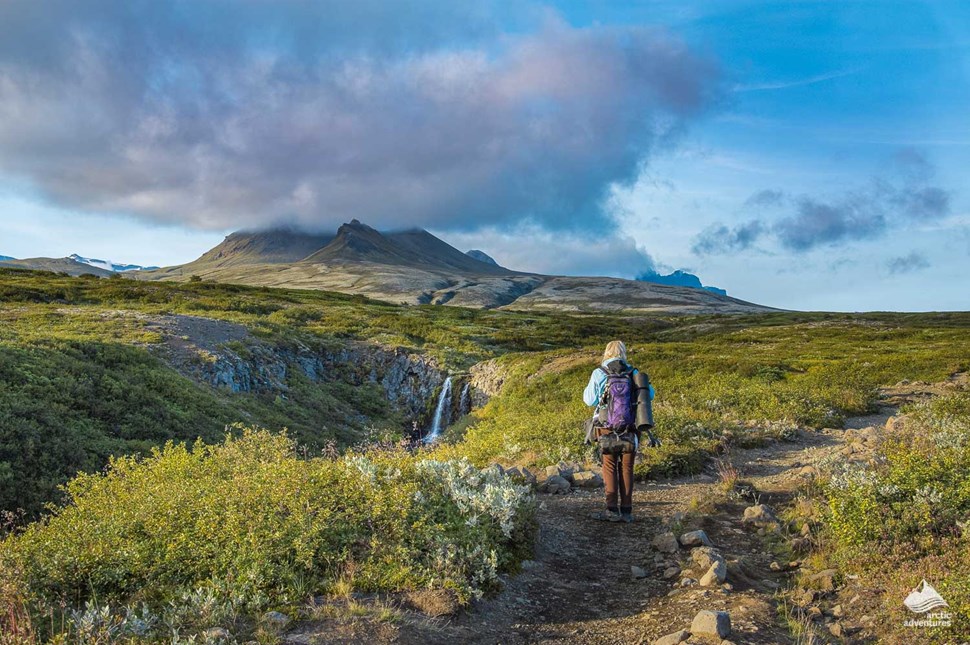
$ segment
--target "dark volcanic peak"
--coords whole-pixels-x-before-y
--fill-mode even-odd
[[[341,264],[366,262],[472,275],[488,275],[511,274],[512,272],[468,256],[426,231],[419,228],[383,233],[354,219],[339,228],[335,237],[327,246],[305,258],[304,262],[322,264]]]
[[[388,238],[394,241],[397,245],[425,258],[433,258],[435,264],[453,270],[481,274],[506,274],[511,272],[493,263],[483,262],[462,252],[422,229],[413,229],[389,234]]]
[[[497,262],[493,258],[483,251],[475,249],[471,249],[473,250],[466,251],[466,255],[476,260],[497,266],[499,266]]]
[[[223,242],[204,254],[192,264],[203,264],[213,267],[219,267],[250,264],[285,264],[299,261],[331,242],[334,238],[334,234],[312,234],[283,228],[260,231],[238,231],[227,236]]]

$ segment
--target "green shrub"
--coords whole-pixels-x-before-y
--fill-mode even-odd
[[[249,429],[219,445],[197,444],[192,450],[170,443],[143,460],[129,457],[114,459],[105,474],[80,475],[66,486],[70,503],[53,509],[51,515],[0,542],[0,566],[17,573],[35,615],[60,602],[79,609],[90,601],[116,609],[144,604],[154,613],[190,594],[203,594],[214,603],[232,608],[226,615],[296,604],[311,594],[336,588],[366,591],[397,591],[427,588],[452,590],[462,601],[481,594],[496,584],[498,572],[514,567],[531,549],[534,505],[532,492],[493,471],[480,471],[464,462],[439,462],[400,452],[373,452],[339,459],[299,459],[289,437]]]
[[[828,536],[826,546],[845,571],[865,572],[868,586],[885,589],[886,598],[902,598],[923,579],[930,580],[948,602],[953,625],[926,630],[926,636],[936,642],[962,641],[970,631],[970,549],[967,519],[970,515],[970,395],[964,392],[917,405],[903,428],[892,431],[878,449],[870,466],[841,466],[823,489],[828,505],[824,518]],[[888,632],[880,635],[888,642],[896,642],[900,636],[895,631],[909,617],[900,603],[892,602],[887,611],[891,619],[879,622]]]

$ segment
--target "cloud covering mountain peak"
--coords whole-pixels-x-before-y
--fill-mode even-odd
[[[265,15],[249,4],[229,13],[228,5],[96,4],[90,12],[66,3],[56,25],[42,24],[43,14],[19,2],[0,10],[1,18],[34,30],[36,39],[0,47],[0,173],[24,179],[55,204],[80,210],[126,214],[154,221],[214,229],[294,224],[308,230],[327,230],[355,216],[382,228],[413,224],[441,230],[475,230],[485,223],[501,227],[528,220],[553,231],[613,228],[612,217],[601,206],[612,184],[633,181],[659,141],[673,135],[720,96],[720,74],[717,66],[665,31],[639,26],[570,26],[549,13],[535,30],[516,34],[483,30],[459,43],[430,37],[409,48],[380,46],[373,33],[389,27],[369,21],[364,7],[355,23],[343,3],[333,1],[336,19],[303,3],[281,3],[268,30]],[[342,15],[350,32],[322,45]],[[450,14],[432,2],[430,9],[447,25]],[[220,31],[212,29],[213,20],[225,20]]]

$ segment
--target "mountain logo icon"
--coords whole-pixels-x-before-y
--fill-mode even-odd
[[[904,605],[911,611],[915,613],[925,613],[933,609],[940,607],[946,607],[949,605],[932,586],[923,579],[920,585],[909,594],[904,601]]]

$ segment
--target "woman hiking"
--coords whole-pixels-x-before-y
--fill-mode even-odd
[[[660,445],[649,431],[653,425],[651,403],[655,393],[647,377],[628,364],[626,348],[622,341],[614,340],[606,345],[601,365],[592,372],[583,396],[586,405],[597,408],[593,418],[588,424],[587,442],[598,444],[602,459],[602,472],[606,494],[606,511],[594,512],[593,519],[616,522],[633,522],[632,499],[635,459],[643,429],[647,432],[651,445]]]

